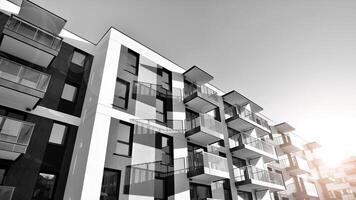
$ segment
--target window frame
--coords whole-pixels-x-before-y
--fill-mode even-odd
[[[68,131],[70,127],[66,124],[55,121],[54,121],[52,125],[52,127],[49,139],[48,138],[48,143],[52,145],[64,146],[65,145],[68,132]],[[62,142],[61,144],[52,142],[50,141],[52,133],[52,131],[54,124],[56,124],[61,125],[65,127],[65,130],[62,138]]]
[[[71,63],[75,64],[76,66],[83,67],[85,66],[86,60],[88,56],[87,53],[84,52],[80,50],[76,49],[74,49],[72,55],[71,59]],[[74,54],[76,53],[80,54],[84,56],[84,61],[83,65],[81,65],[75,62],[73,62]]]
[[[166,99],[157,97],[156,100],[156,121],[158,121],[160,123],[166,124],[167,122],[167,110],[166,106],[167,102]],[[161,101],[163,104],[163,112],[158,111],[157,106],[157,100]],[[157,116],[158,114],[163,115],[163,121],[158,120]]]
[[[102,188],[104,179],[104,175],[105,171],[118,173],[116,174],[117,178],[117,182],[116,189],[117,194],[117,198],[118,200],[120,196],[120,192],[121,178],[121,170],[119,170],[108,168],[104,168],[103,175],[102,183],[101,186],[100,191],[102,191]],[[101,194],[100,197],[101,199]]]
[[[120,83],[126,86],[125,96],[124,98],[115,94],[115,92],[114,93],[114,100],[113,105],[114,107],[126,110],[128,109],[129,98],[130,82],[124,80],[119,78],[117,78],[116,81],[115,87],[115,91],[116,91],[117,84]],[[119,98],[120,100],[124,100],[125,102],[125,103],[124,107],[120,107],[119,105],[115,104],[115,98]]]
[[[136,76],[138,75],[139,67],[140,54],[139,54],[136,52],[128,48],[127,53],[126,63],[125,66],[124,71],[125,71]],[[136,57],[137,58],[136,61],[135,66],[132,65],[128,63],[128,58],[129,54]],[[135,73],[134,73],[126,68],[129,68],[127,67],[134,68]]]
[[[79,90],[80,88],[75,84],[70,83],[72,82],[68,82],[66,81],[63,86],[63,87],[60,99],[66,101],[73,103],[76,103],[78,98]],[[76,89],[75,92],[73,100],[69,100],[65,98],[63,98],[63,93],[65,89],[66,84],[67,85],[68,85],[75,88]]]
[[[115,150],[113,154],[118,156],[131,157],[132,155],[132,149],[133,139],[134,129],[134,125],[130,123],[120,120],[119,121],[119,125],[116,127],[119,127],[121,123],[122,124],[123,124],[130,127],[130,129],[129,142],[119,140],[116,135],[116,141]],[[118,143],[126,145],[128,145],[129,148],[128,155],[122,154],[116,152],[116,146]],[[118,132],[117,132],[118,134],[120,133]]]

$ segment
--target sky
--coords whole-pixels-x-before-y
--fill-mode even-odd
[[[100,39],[110,26],[114,27],[160,53],[186,69],[195,65],[205,70],[215,77],[212,84],[227,92],[234,89],[242,93],[264,108],[263,113],[277,123],[286,121],[296,128],[298,134],[309,140],[317,140],[323,147],[325,158],[333,162],[352,154],[356,155],[356,134],[354,126],[356,122],[356,2],[352,0],[247,0],[181,0],[177,1],[171,0],[85,0],[64,0],[58,1],[50,0],[32,0],[36,3],[50,10],[68,20],[65,27],[75,33],[95,43]]]

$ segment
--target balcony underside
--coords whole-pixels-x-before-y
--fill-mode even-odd
[[[205,145],[213,143],[223,139],[223,135],[222,134],[208,129],[201,126],[190,130],[185,133],[186,138],[188,138],[189,139]]]
[[[238,189],[241,190],[247,191],[260,190],[266,190],[277,191],[281,191],[285,190],[285,188],[284,186],[272,183],[260,181],[252,179],[248,179],[250,180],[239,181],[235,183]]]
[[[4,29],[3,34],[3,38],[1,43],[0,50],[7,53],[27,61],[43,67],[47,68],[52,61],[54,57],[58,55],[58,52],[39,43],[23,36],[9,30]]]
[[[256,158],[263,157],[263,158],[266,164],[267,163],[278,159],[277,156],[263,151],[261,150],[248,145],[241,145],[231,149],[231,152],[234,156],[245,159],[252,159]]]
[[[205,113],[212,110],[218,106],[213,102],[211,101],[207,98],[201,95],[197,92],[194,93],[184,98],[184,103],[190,108],[200,113]]]
[[[220,181],[218,180],[228,179],[229,177],[229,173],[216,170],[215,170],[216,172],[215,173],[211,173],[209,172],[209,168],[205,167],[204,168],[200,168],[192,172],[188,172],[187,177],[192,180],[191,181],[203,184],[207,184],[209,185],[213,182]],[[212,170],[211,168],[210,171]]]
[[[255,128],[256,131],[259,136],[263,136],[269,134],[270,132],[270,130],[256,123],[246,119],[242,118],[238,115],[234,115],[236,116],[231,117],[226,120],[227,125],[232,128],[239,131],[243,132]]]
[[[297,166],[290,166],[292,167],[287,167],[286,169],[290,175],[294,176],[298,175],[307,174],[310,172],[308,170],[304,170]]]
[[[286,144],[281,144],[280,147],[285,153],[290,153],[297,152],[302,150],[301,148],[293,144],[289,143],[284,143]]]
[[[40,99],[44,98],[44,92],[39,91],[7,80],[0,78],[0,105],[2,105],[13,108],[18,109],[24,110],[33,109],[36,105]]]

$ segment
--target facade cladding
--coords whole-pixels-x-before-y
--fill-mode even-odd
[[[63,29],[66,21],[54,14],[28,1],[23,1],[19,12],[0,14],[1,39],[0,55],[0,200],[60,199],[73,200],[84,199],[119,200],[148,199],[156,200],[171,199],[191,200],[214,199],[264,199],[318,199],[314,184],[304,173],[309,173],[303,149],[299,148],[283,123],[274,126],[260,114],[261,107],[236,91],[225,93],[208,84],[214,77],[196,66],[186,70],[113,28],[109,29],[97,44],[93,44]]]

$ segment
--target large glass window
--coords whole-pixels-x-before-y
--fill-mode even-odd
[[[58,144],[62,145],[64,142],[65,137],[67,129],[67,126],[60,124],[54,123],[52,127],[51,136],[50,134],[49,142],[51,143]]]
[[[173,165],[173,141],[172,137],[167,136],[163,135],[161,137],[161,144],[162,156],[162,160],[163,164],[168,165]]]
[[[66,83],[64,86],[64,89],[63,89],[61,98],[67,100],[71,102],[74,102],[76,100],[77,92],[78,88],[72,85]]]
[[[47,173],[39,173],[33,194],[32,200],[48,200],[52,199],[54,192],[54,188],[56,180],[56,175]]]
[[[211,191],[211,187],[206,185],[202,185],[198,184],[190,183],[190,194],[191,200],[202,200],[207,198],[211,198],[212,196]]]
[[[116,133],[117,135],[117,142],[115,150],[115,155],[131,156],[132,146],[132,142],[133,132],[134,126],[131,124],[126,122],[120,121],[118,125],[116,125],[112,126],[112,127]]]
[[[119,198],[119,194],[120,182],[121,171],[108,169],[104,169],[103,179],[102,182],[102,186],[101,191],[100,200],[116,200]]]
[[[162,83],[162,87],[167,90],[170,91],[171,89],[171,76],[168,70],[167,70],[163,68],[162,71],[162,79],[161,77]]]
[[[127,59],[127,63],[126,68],[125,70],[135,75],[139,74],[138,73],[139,59],[139,54],[135,52],[130,49],[128,49]]]
[[[117,79],[115,90],[114,102],[114,106],[124,109],[127,109],[128,105],[129,89],[129,82],[125,81],[121,79]]]
[[[162,99],[157,98],[156,101],[156,119],[161,122],[165,123],[166,121],[166,116],[165,105],[165,101]]]
[[[84,66],[85,62],[86,56],[85,54],[78,51],[74,51],[73,54],[71,62],[75,64],[80,66]]]

